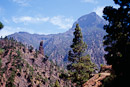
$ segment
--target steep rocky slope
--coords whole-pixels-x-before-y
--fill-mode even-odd
[[[49,58],[53,60],[53,61],[57,61],[57,63],[62,65],[63,63],[67,61],[68,50],[70,49],[70,46],[72,42],[73,36],[73,32],[76,24],[77,22],[82,29],[82,33],[83,33],[84,40],[87,44],[88,45],[88,49],[86,53],[90,54],[92,61],[96,63],[99,67],[100,65],[105,63],[104,57],[103,57],[105,52],[104,51],[103,44],[102,46],[103,37],[105,34],[104,29],[103,31],[103,26],[106,22],[101,18],[94,12],[92,12],[92,13],[85,15],[81,17],[73,24],[72,28],[67,31],[68,32],[62,33],[49,35],[45,35],[31,34],[25,32],[21,32],[10,35],[7,37],[12,37],[17,40],[25,44],[30,44],[34,46],[36,48],[38,48],[37,42],[38,44],[42,39],[44,42],[44,44],[45,54],[49,56]]]
[[[70,82],[64,81],[63,80],[59,78],[59,76],[61,73],[62,72],[66,72],[63,68],[59,67],[54,63],[53,62],[48,60],[48,58],[43,55],[43,54],[38,51],[33,51],[35,50],[31,47],[28,47],[28,48],[24,45],[23,44],[16,41],[11,38],[9,40],[6,38],[4,39],[0,39],[0,87],[54,87],[57,80],[60,86],[61,87],[70,87]]]

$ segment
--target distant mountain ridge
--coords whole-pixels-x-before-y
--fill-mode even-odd
[[[54,61],[56,60],[58,64],[63,64],[67,59],[67,55],[70,48],[70,46],[72,42],[73,36],[73,32],[75,28],[75,25],[78,23],[82,30],[84,41],[87,43],[88,47],[87,51],[86,53],[90,54],[92,61],[96,63],[98,66],[105,63],[104,56],[105,51],[104,50],[102,42],[103,40],[103,36],[105,35],[105,31],[103,29],[104,24],[106,24],[107,23],[94,12],[91,13],[86,15],[85,15],[81,17],[73,24],[72,28],[67,31],[64,33],[55,34],[47,35],[31,34],[24,32],[15,33],[11,35],[7,36],[10,37],[12,37],[17,40],[25,44],[30,44],[34,46],[36,48],[38,48],[40,41],[43,40],[44,42],[44,46],[45,54],[47,55]]]

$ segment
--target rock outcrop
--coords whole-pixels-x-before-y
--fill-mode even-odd
[[[107,66],[109,65],[105,65],[101,67],[101,69],[100,73],[94,74],[93,74],[92,78],[90,78],[87,82],[83,84],[83,87],[99,87],[103,84],[102,83],[101,81],[105,79],[107,77],[111,75],[112,67],[111,65]]]
[[[43,43],[43,41],[41,41],[40,44],[39,49],[39,53],[43,55],[44,55]]]

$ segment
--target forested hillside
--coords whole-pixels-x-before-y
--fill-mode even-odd
[[[14,41],[11,37],[9,40],[6,38],[2,39],[0,39],[0,87],[53,87],[58,84],[61,87],[65,86],[66,87],[70,86],[71,85],[70,82],[65,81],[59,78],[59,75],[64,72],[68,72],[62,67],[60,67],[51,61],[49,61],[47,57],[44,56],[41,52],[41,50],[34,50],[33,47],[27,47],[21,43],[20,43],[15,40]]]

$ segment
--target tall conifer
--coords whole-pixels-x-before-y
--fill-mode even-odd
[[[127,82],[129,78],[130,74],[130,69],[129,71],[128,66],[130,66],[130,0],[114,0],[115,4],[119,5],[119,8],[113,8],[112,6],[108,6],[104,8],[104,12],[103,10],[104,16],[103,14],[104,19],[108,21],[108,24],[104,26],[104,30],[106,30],[107,34],[108,35],[104,36],[104,41],[105,51],[108,53],[105,56],[106,59],[108,64],[112,65],[112,67],[114,71],[115,76],[116,76],[113,81],[112,86],[113,87],[128,87],[124,85],[129,85],[129,82]],[[111,87],[110,85],[109,87]]]
[[[80,28],[78,24],[76,24],[76,26],[74,34],[73,43],[70,47],[71,47],[71,50],[69,52],[68,61],[69,59],[70,63],[67,67],[68,71],[69,69],[69,75],[71,76],[69,76],[72,82],[73,82],[77,83],[78,84],[76,85],[81,87],[83,83],[87,81],[90,77],[90,74],[95,71],[94,70],[95,65],[91,62],[90,57],[89,55],[84,55],[85,51],[87,47],[86,43],[83,41],[83,36]]]

